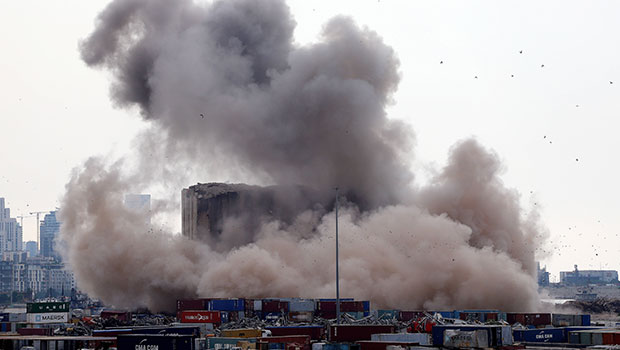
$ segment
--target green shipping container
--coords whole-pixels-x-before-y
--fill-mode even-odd
[[[70,310],[69,302],[49,302],[45,303],[27,303],[27,313],[38,313],[59,312],[69,312]]]

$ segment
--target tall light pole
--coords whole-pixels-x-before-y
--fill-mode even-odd
[[[336,324],[339,325],[340,321],[340,305],[339,282],[339,249],[338,226],[338,220],[339,198],[339,190],[337,186],[335,189],[336,194],[335,209],[335,218],[336,228],[335,232],[336,244],[336,311],[337,315]]]

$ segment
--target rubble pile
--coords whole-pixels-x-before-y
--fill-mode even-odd
[[[570,301],[563,304],[558,307],[565,308],[575,308],[580,310],[585,313],[595,314],[608,313],[614,313],[620,315],[620,299],[597,298],[593,301]]]

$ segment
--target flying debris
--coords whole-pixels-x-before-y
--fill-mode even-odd
[[[201,118],[205,119],[204,118],[204,114],[202,113],[200,113]]]
[[[445,63],[442,61],[444,60],[440,61],[440,65],[441,64]]]
[[[519,53],[522,54],[523,52],[523,50],[520,50]]]

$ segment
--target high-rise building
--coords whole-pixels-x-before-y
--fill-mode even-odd
[[[20,251],[23,249],[22,242],[22,229],[15,218],[11,218],[10,213],[10,209],[5,207],[5,199],[0,197],[0,253],[7,251]]]
[[[28,254],[29,257],[34,257],[38,255],[37,242],[35,241],[27,241],[25,244],[25,249]]]
[[[48,214],[46,214],[43,221],[40,226],[40,255],[44,257],[50,257],[59,258],[59,254],[55,245],[56,238],[60,230],[61,223],[57,220],[56,215],[56,211],[53,211]]]

